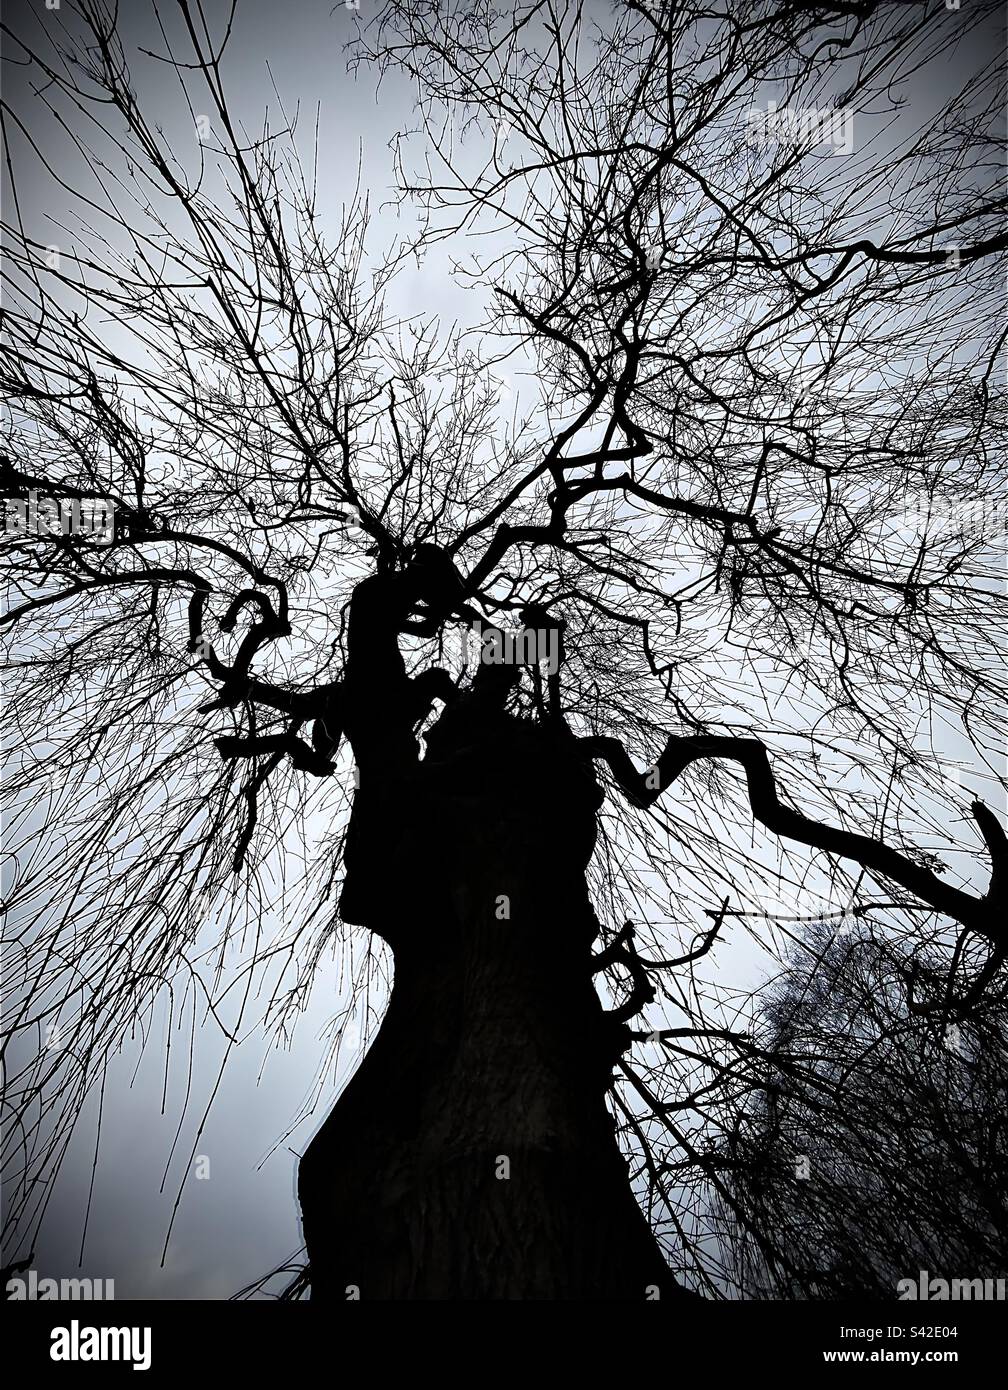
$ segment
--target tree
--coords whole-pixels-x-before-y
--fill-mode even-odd
[[[58,498],[71,519],[29,535],[18,512],[2,553],[14,591],[7,693],[26,736],[5,789],[13,811],[12,960],[23,983],[7,1022],[11,1232],[37,1220],[80,1101],[101,1081],[103,1058],[166,990],[220,1010],[202,975],[210,916],[221,969],[229,941],[255,943],[230,993],[268,986],[267,1022],[286,1030],[334,944],[351,967],[355,1016],[381,1022],[362,1064],[301,1159],[299,1185],[313,1297],[641,1297],[732,1291],[740,1266],[717,1236],[725,1210],[771,1271],[801,1264],[775,1241],[745,1170],[723,1156],[754,1096],[822,1086],[817,1066],[796,1067],[785,1030],[761,1042],[761,994],[724,974],[726,939],[739,921],[776,972],[810,897],[896,936],[906,1014],[962,1023],[1004,996],[1006,843],[997,814],[977,795],[967,818],[941,749],[1003,789],[1004,599],[999,472],[1003,253],[998,63],[980,63],[948,94],[949,55],[989,29],[996,7],[763,4],[734,8],[390,3],[359,30],[350,63],[413,83],[420,125],[395,159],[419,223],[376,260],[365,191],[348,188],[341,227],[327,228],[290,119],[252,138],[230,112],[222,73],[236,15],[215,23],[189,0],[149,32],[153,60],[175,74],[198,141],[186,145],[145,111],[115,16],[88,0],[44,37],[8,34],[36,102],[73,141],[84,171],[70,183],[72,247],[52,252],[11,197],[2,385],[12,404],[3,465],[7,492]],[[474,334],[388,314],[395,279],[444,248],[486,319]],[[13,173],[47,150],[10,99],[3,125]],[[106,499],[115,512],[110,545],[79,534],[71,508]],[[837,1068],[838,1027],[822,1010],[809,1045]],[[49,1028],[68,1030],[72,1046],[44,1048]]]
[[[920,1277],[999,1279],[1008,1242],[1008,1208],[1005,1201],[1006,1141],[1003,1100],[1007,1084],[1003,990],[987,993],[966,1019],[950,1023],[938,1016],[908,1014],[905,1005],[906,960],[894,943],[860,931],[841,937],[823,927],[811,932],[786,979],[763,1002],[761,1048],[752,1058],[749,1103],[736,1104],[717,1156],[729,1193],[720,1205],[722,1242],[739,1288],[783,1298],[864,1296],[890,1300],[905,1277],[918,1289]],[[931,960],[933,985],[939,995],[947,969],[939,957]],[[917,969],[927,970],[926,952]]]

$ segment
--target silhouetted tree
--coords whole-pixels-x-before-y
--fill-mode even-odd
[[[300,1161],[300,1191],[313,1297],[632,1297],[745,1289],[757,1258],[765,1284],[813,1293],[846,1286],[875,1181],[895,1181],[895,1147],[859,1177],[866,1121],[843,1128],[848,1070],[888,1136],[896,1098],[852,1033],[874,959],[886,982],[869,1030],[892,1061],[913,1016],[912,1097],[928,1134],[948,1115],[976,1128],[996,1088],[929,1101],[950,1067],[920,1029],[968,1022],[1004,988],[1006,852],[998,818],[978,796],[967,810],[947,759],[1003,789],[1004,517],[995,488],[1005,413],[995,366],[1003,347],[1002,76],[993,53],[951,91],[950,58],[989,28],[996,5],[728,5],[387,4],[359,32],[350,60],[412,81],[420,128],[396,148],[397,171],[418,224],[378,256],[365,193],[348,178],[341,227],[327,226],[289,121],[251,136],[230,113],[221,70],[233,23],[184,0],[149,29],[154,60],[130,54],[101,0],[85,0],[55,22],[4,38],[17,87],[3,110],[13,190],[6,202],[4,492],[115,507],[111,544],[66,531],[8,534],[7,695],[20,740],[10,752],[5,1030],[11,1239],[30,1239],[77,1114],[109,1054],[168,991],[172,1023],[214,1014],[233,1040],[259,997],[265,1025],[288,1030],[321,962],[341,952],[350,986],[333,1044],[382,1020],[364,1059]],[[390,287],[444,248],[486,322],[470,334],[390,314]],[[870,939],[853,976],[809,940],[846,994],[805,999],[788,949],[814,917],[847,915]],[[840,1191],[778,1223],[797,1125],[823,1116],[840,1118],[815,1140],[843,1165]],[[19,192],[33,158],[54,171],[63,200],[54,247]],[[131,61],[176,74],[184,100],[174,127],[146,113]],[[77,164],[52,166],[48,142],[63,133]],[[236,975],[224,972],[228,943],[246,954]],[[873,921],[901,945],[879,955]],[[752,946],[732,972],[728,937]]]
[[[906,1008],[907,947],[862,931],[842,936],[825,927],[810,933],[782,983],[762,1002],[761,1051],[753,1054],[750,1103],[739,1105],[718,1154],[729,1196],[720,1204],[725,1248],[734,1252],[736,1286],[747,1293],[785,1297],[893,1296],[902,1278],[919,1285],[920,1270],[935,1278],[1004,1279],[1004,1254],[1008,1246],[1008,1136],[1005,1115],[1008,1075],[1003,988],[987,992],[964,1019],[949,1023],[943,1012],[912,1014]],[[940,996],[946,969],[940,958],[932,961],[932,985]],[[921,973],[929,967],[919,958],[912,967]]]

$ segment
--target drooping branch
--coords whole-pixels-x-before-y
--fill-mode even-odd
[[[977,800],[971,806],[991,857],[992,871],[988,892],[981,899],[940,880],[935,873],[879,839],[818,822],[781,802],[765,746],[758,739],[727,736],[672,736],[655,764],[644,773],[638,771],[620,741],[614,737],[585,737],[578,741],[587,756],[604,760],[629,800],[641,809],[650,805],[692,762],[710,758],[735,760],[745,772],[750,804],[754,818],[775,834],[854,861],[902,886],[933,908],[986,937],[1002,959],[1008,947],[1004,923],[1004,886],[1008,863],[1008,839],[991,811]]]

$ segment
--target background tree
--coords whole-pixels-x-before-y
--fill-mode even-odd
[[[949,92],[950,54],[988,31],[994,5],[664,7],[389,3],[361,32],[351,60],[414,82],[420,127],[395,153],[420,228],[375,260],[365,191],[348,187],[341,227],[324,227],[290,119],[251,137],[229,111],[221,73],[233,24],[182,0],[149,29],[153,61],[174,74],[200,142],[191,162],[143,102],[113,13],[87,0],[55,30],[5,36],[20,81],[78,151],[63,253],[39,240],[17,194],[17,169],[45,155],[19,102],[3,107],[10,170],[2,385],[11,402],[3,464],[6,493],[114,501],[114,543],[10,534],[7,695],[23,737],[6,780],[11,858],[6,1000],[8,1232],[23,1241],[39,1218],[82,1098],[102,1082],[104,1059],[165,992],[219,1017],[223,995],[266,998],[265,1021],[287,1030],[326,954],[342,950],[358,1019],[382,1023],[361,1066],[301,1160],[300,1190],[313,1296],[615,1296],[732,1291],[756,1248],[767,1276],[816,1293],[834,1277],[809,1273],[807,1224],[776,1235],[745,1168],[724,1158],[756,1096],[782,1096],[803,1120],[838,1061],[841,1004],[802,1016],[812,1052],[797,1069],[791,1026],[759,1023],[759,1000],[724,969],[729,935],[747,925],[759,974],[784,969],[806,897],[886,926],[908,1016],[965,1023],[1003,987],[1005,840],[996,815],[977,797],[968,810],[936,747],[1003,791],[1004,597],[999,463],[1004,252],[999,63],[986,53]],[[387,314],[388,286],[449,238],[455,273],[487,315],[470,334]],[[556,671],[462,659],[465,634],[541,631],[560,656]],[[754,1161],[780,1141],[771,1117],[745,1151]],[[245,943],[248,965],[223,986],[226,948]],[[219,972],[207,987],[209,919]],[[522,387],[502,406],[502,372]]]
[[[900,1280],[910,1278],[917,1289],[922,1269],[932,1278],[999,1279],[1008,1242],[1008,1211],[1005,1204],[1005,1049],[1003,988],[987,992],[961,1021],[950,1023],[941,1014],[915,1015],[906,1010],[906,956],[898,945],[859,929],[839,937],[828,926],[810,930],[786,978],[763,999],[759,1047],[753,1049],[745,1085],[748,1099],[734,1106],[716,1157],[728,1191],[720,1206],[724,1255],[738,1287],[751,1296],[892,1298]],[[948,969],[943,957],[931,954],[931,983],[940,997]]]

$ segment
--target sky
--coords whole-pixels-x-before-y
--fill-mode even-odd
[[[184,1133],[162,1188],[188,1081],[185,1067],[171,1068],[164,1100],[164,1010],[144,1048],[130,1040],[110,1062],[104,1086],[100,1148],[95,1162],[97,1091],[82,1114],[32,1262],[42,1278],[78,1274],[115,1281],[117,1297],[192,1299],[228,1297],[299,1250],[301,1239],[295,1189],[296,1161],[335,1096],[341,1078],[328,1077],[324,1101],[283,1139],[316,1087],[325,1030],[340,1002],[335,966],[319,974],[308,1008],[288,1048],[276,1051],[255,1030],[234,1048],[196,1148],[204,1161],[185,1186],[163,1265],[162,1250],[179,1187],[180,1165],[196,1141],[195,1130],[216,1083],[226,1041],[209,1027],[201,1036]],[[395,192],[390,144],[415,118],[412,93],[400,79],[388,76],[377,93],[373,72],[347,73],[344,45],[358,22],[369,20],[378,0],[360,0],[359,10],[315,1],[239,0],[235,30],[222,68],[233,108],[255,128],[280,91],[289,115],[299,101],[303,131],[311,130],[319,106],[319,185],[323,210],[335,217],[359,161],[378,229],[392,237],[410,218]],[[400,315],[439,312],[444,322],[477,323],[480,307],[448,274],[450,251],[445,247],[395,283],[389,307]],[[52,180],[32,173],[18,183],[26,220],[39,227],[63,214],[59,191]],[[5,22],[20,33],[56,20],[42,1],[14,0],[5,7]],[[148,6],[123,4],[121,33],[128,48],[148,42]],[[165,81],[156,64],[138,59],[136,71],[141,97],[157,109]],[[37,128],[56,169],[73,173],[73,153],[41,119]],[[1003,46],[1003,34],[994,31],[955,53],[955,65],[968,72],[992,43]],[[31,126],[31,98],[16,73],[6,75],[6,97]],[[747,966],[743,952],[733,966],[743,980]],[[86,1239],[81,1253],[84,1213],[90,1207]]]

